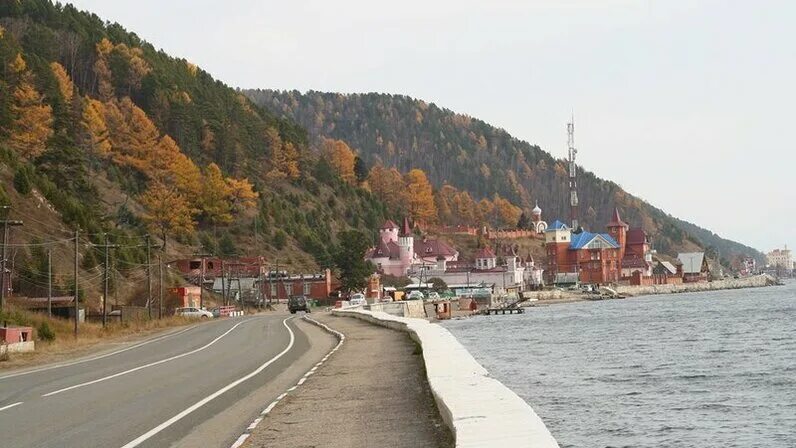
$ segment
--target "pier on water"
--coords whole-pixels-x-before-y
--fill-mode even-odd
[[[500,315],[511,314],[523,314],[525,310],[520,307],[513,307],[511,308],[487,308],[481,312],[485,315],[495,315],[502,314]]]

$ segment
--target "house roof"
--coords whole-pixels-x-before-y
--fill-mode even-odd
[[[567,230],[568,226],[559,220],[555,220],[547,229],[547,231],[560,230]]]
[[[389,219],[381,226],[380,230],[381,229],[398,229],[398,225],[393,221]]]
[[[645,269],[649,267],[649,263],[641,257],[633,256],[635,257],[627,257],[623,258],[622,263],[622,268],[638,268]]]
[[[659,265],[666,269],[670,274],[676,274],[677,270],[675,266],[671,263],[667,261],[663,261],[659,262]]]
[[[570,243],[570,249],[577,250],[583,249],[596,239],[601,239],[605,242],[612,248],[619,248],[619,244],[609,235],[582,231],[581,233],[573,234]]]
[[[421,240],[415,240],[413,244],[413,248],[416,254],[421,257],[435,257],[440,256],[447,257],[456,255],[457,251],[452,247],[443,241],[436,239],[425,239]]]
[[[698,274],[702,272],[702,267],[704,259],[704,252],[694,252],[690,253],[678,253],[678,259],[682,264],[683,268],[683,272],[687,274]]]
[[[492,258],[496,258],[496,256],[494,252],[491,248],[487,247],[484,247],[477,252],[474,257],[476,259]]]
[[[612,220],[607,224],[607,227],[623,227],[627,228],[630,226],[623,221],[622,221],[619,213],[618,208],[615,208],[612,216]]]
[[[648,242],[648,237],[646,232],[641,228],[632,228],[628,230],[626,236],[627,244],[631,245],[636,244],[643,244]]]
[[[400,249],[398,245],[393,241],[385,242],[383,240],[379,239],[377,246],[369,250],[366,254],[366,258],[370,258],[374,259],[379,258],[383,258],[398,259],[400,256]]]

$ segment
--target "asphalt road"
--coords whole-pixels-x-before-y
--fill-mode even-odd
[[[159,447],[183,444],[202,427],[213,436],[204,438],[203,446],[230,446],[259,409],[282,390],[272,384],[288,384],[304,374],[296,365],[310,365],[323,355],[333,338],[318,333],[317,329],[286,314],[252,316],[212,321],[126,347],[124,351],[63,366],[0,374],[0,446],[27,447]],[[214,425],[213,420],[225,414],[228,418]],[[310,339],[321,342],[322,349],[312,346]]]

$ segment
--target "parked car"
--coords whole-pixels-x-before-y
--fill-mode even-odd
[[[410,292],[407,298],[407,300],[422,300],[424,299],[424,295],[422,292],[418,291],[415,290]]]
[[[194,318],[199,318],[203,319],[208,318],[213,318],[214,316],[212,312],[203,309],[192,307],[186,307],[182,308],[177,308],[175,311],[175,315],[180,316]]]
[[[302,296],[291,296],[288,301],[288,308],[290,313],[294,314],[298,311],[303,311],[309,314],[310,310],[306,297]]]
[[[440,296],[437,292],[433,291],[428,293],[427,299],[433,301],[440,300]]]
[[[349,301],[350,305],[353,306],[366,305],[367,303],[366,299],[364,295],[364,294],[359,293],[355,293],[350,296]]]

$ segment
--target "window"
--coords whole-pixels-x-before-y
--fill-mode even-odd
[[[291,296],[293,293],[293,287],[292,283],[288,283],[284,285],[285,289],[285,292],[287,296]]]
[[[214,270],[214,263],[211,261],[207,263],[207,268],[212,270],[213,268]]]
[[[201,267],[201,261],[190,261],[189,264],[189,269],[193,270],[200,269]]]
[[[270,295],[273,297],[277,296],[277,286],[276,284],[272,284],[270,290]]]
[[[304,283],[303,288],[303,295],[308,296],[310,295],[311,291],[312,284],[310,283]]]

